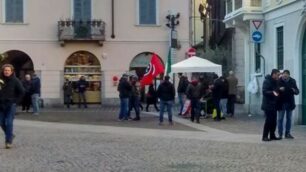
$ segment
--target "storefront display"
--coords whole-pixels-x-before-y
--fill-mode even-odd
[[[79,52],[75,53],[68,58],[64,69],[64,76],[65,80],[66,78],[73,82],[74,91],[73,94],[73,102],[78,103],[77,84],[81,76],[84,76],[89,85],[87,89],[86,94],[87,102],[90,103],[100,103],[101,101],[101,69],[100,64],[97,58],[93,55],[87,52]]]

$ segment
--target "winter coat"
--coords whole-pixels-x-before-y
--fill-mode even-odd
[[[80,79],[77,84],[77,88],[79,93],[83,93],[87,90],[86,89],[89,85],[89,83],[85,80]]]
[[[187,88],[189,84],[189,83],[186,77],[184,76],[182,76],[179,81],[178,87],[177,90],[178,93],[185,93]]]
[[[295,79],[294,79],[290,77],[288,80],[289,81],[286,81],[282,79],[279,80],[278,85],[279,88],[283,87],[285,88],[284,91],[281,91],[280,89],[280,93],[279,98],[277,104],[277,110],[282,110],[283,105],[286,103],[288,104],[287,110],[294,110],[296,106],[295,103],[294,95],[298,95],[299,94],[299,90],[297,87]]]
[[[203,88],[201,84],[201,83],[197,82],[199,81],[192,81],[188,86],[186,92],[187,98],[190,99],[199,99],[203,96],[204,90],[201,89]]]
[[[228,96],[228,84],[227,80],[223,77],[219,77],[221,78],[217,78],[214,82],[214,84],[212,90],[212,96],[214,99],[218,99],[227,98]]]
[[[261,109],[265,111],[276,111],[277,109],[277,104],[278,96],[276,96],[273,94],[273,90],[274,91],[278,93],[279,93],[277,82],[278,81],[274,79],[270,76],[272,75],[267,75],[263,83],[262,92],[263,95]]]
[[[225,99],[228,98],[229,92],[229,84],[226,78],[225,77],[221,77],[222,85],[222,92],[221,99]]]
[[[20,102],[22,100],[24,93],[25,95],[25,90],[21,82],[15,75],[11,75],[10,77],[3,77],[1,78],[5,84],[1,85],[0,92],[0,109],[3,109],[11,105],[11,104]]]
[[[67,96],[71,96],[73,91],[72,82],[68,81],[66,81],[63,86],[64,95]]]
[[[227,77],[228,85],[229,83],[228,94],[231,95],[235,95],[237,94],[237,90],[238,80],[234,75],[229,75],[231,76]]]
[[[32,94],[31,93],[31,88],[32,84],[31,80],[27,81],[29,80],[24,80],[22,83],[23,86],[25,90],[25,94],[28,95]]]
[[[173,84],[168,81],[165,81],[161,83],[158,88],[157,93],[158,96],[161,100],[166,101],[174,101],[175,95],[175,89],[173,85]]]
[[[127,78],[121,78],[118,85],[117,89],[119,92],[119,97],[122,98],[129,98],[131,96],[131,92],[132,88],[130,84],[127,80]]]
[[[41,92],[41,83],[40,79],[36,76],[33,76],[32,81],[31,90],[31,94],[39,94],[40,96]]]

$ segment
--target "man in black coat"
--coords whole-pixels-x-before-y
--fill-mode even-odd
[[[120,104],[119,121],[126,120],[128,120],[128,113],[129,99],[131,95],[131,93],[132,87],[128,81],[128,76],[127,74],[123,74],[119,82],[119,84],[117,88],[118,93],[119,91]]]
[[[295,79],[291,78],[289,70],[284,70],[283,74],[278,83],[279,83],[280,94],[277,106],[278,114],[278,129],[279,137],[282,138],[283,134],[283,124],[285,113],[286,115],[286,123],[285,138],[290,139],[294,139],[290,132],[291,128],[292,118],[292,112],[295,108],[295,102],[294,95],[298,95],[299,94],[299,90],[297,87]]]
[[[188,86],[189,83],[187,77],[185,76],[181,73],[178,74],[179,78],[179,81],[177,89],[179,102],[180,106],[180,110],[178,115],[182,115],[182,113],[184,105],[184,101],[186,98],[186,90]]]
[[[164,80],[159,86],[157,92],[157,94],[160,100],[160,110],[159,125],[162,125],[163,123],[163,117],[165,106],[167,106],[168,116],[168,120],[170,125],[173,125],[172,118],[172,108],[175,96],[175,89],[173,85],[169,80],[170,78],[169,76],[165,76]]]
[[[19,79],[15,76],[14,72],[14,68],[11,64],[6,64],[2,66],[2,70],[0,82],[0,123],[1,127],[5,134],[5,147],[6,149],[10,149],[12,147],[12,143],[14,138],[13,129],[13,122],[16,110],[16,104],[21,101],[22,98],[25,92],[25,91]]]
[[[279,96],[279,91],[277,82],[279,78],[281,72],[277,69],[273,69],[271,73],[271,75],[267,75],[264,80],[262,90],[263,96],[261,109],[264,111],[265,115],[265,122],[264,126],[263,133],[262,141],[279,140],[280,139],[275,136],[276,125],[277,119],[277,100]],[[270,138],[268,138],[269,133],[270,134]]]

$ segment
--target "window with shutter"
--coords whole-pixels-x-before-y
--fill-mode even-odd
[[[91,20],[91,0],[74,0],[74,20],[80,20],[84,21]]]
[[[23,21],[23,0],[6,0],[5,3],[5,22],[16,23],[22,23]]]
[[[156,4],[156,0],[139,0],[139,24],[157,24],[156,19],[156,10],[157,12]]]

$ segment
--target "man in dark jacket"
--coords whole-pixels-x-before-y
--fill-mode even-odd
[[[186,92],[187,98],[190,99],[191,103],[191,121],[194,122],[194,118],[196,118],[197,123],[200,123],[200,100],[203,95],[204,90],[203,92],[202,88],[203,88],[201,84],[196,78],[193,78],[192,82],[188,85]]]
[[[213,120],[218,121],[222,120],[221,119],[221,114],[220,101],[222,97],[223,89],[223,82],[221,77],[220,77],[216,79],[215,79],[213,83],[212,90],[212,98],[214,103],[215,109],[216,107],[217,114],[216,118]]]
[[[119,91],[120,105],[119,119],[120,121],[124,120],[128,120],[128,113],[129,99],[131,95],[131,90],[132,88],[129,82],[128,81],[128,75],[124,74],[123,74],[119,82],[117,89]]]
[[[31,78],[30,74],[26,74],[25,76],[25,80],[22,81],[22,84],[25,90],[25,94],[22,100],[22,111],[24,111],[28,112],[29,111],[32,100],[31,99],[31,88],[32,84],[31,82]]]
[[[41,90],[41,82],[38,76],[34,73],[32,75],[32,79],[31,84],[32,82],[31,89],[31,94],[33,110],[33,115],[38,115],[39,113],[39,105]]]
[[[229,85],[228,92],[229,96],[228,94],[227,111],[229,116],[232,117],[234,116],[235,109],[235,105],[237,90],[238,80],[233,71],[230,71],[228,76],[227,79]]]
[[[66,104],[67,108],[70,108],[70,105],[72,100],[73,88],[71,80],[70,82],[68,78],[66,78],[66,79],[63,86],[64,98],[64,104]]]
[[[286,112],[286,123],[285,138],[290,139],[294,139],[290,132],[291,128],[292,116],[292,112],[295,108],[295,102],[294,95],[298,95],[299,94],[299,90],[296,84],[296,83],[295,79],[291,78],[289,70],[284,70],[282,76],[279,81],[279,86],[278,84],[280,91],[279,100],[277,105],[278,115],[278,128],[279,138],[282,138],[283,134],[283,123],[285,114]]]
[[[25,92],[25,91],[21,83],[14,73],[14,68],[11,64],[6,64],[2,66],[2,74],[0,82],[0,123],[1,127],[5,134],[5,148],[9,150],[12,146],[13,138],[14,138],[13,129],[13,122],[16,110],[16,105],[22,98]]]
[[[87,108],[86,93],[86,89],[87,89],[89,85],[84,76],[81,76],[77,84],[78,94],[79,103],[78,101],[78,107],[81,108],[81,104],[83,100],[84,109],[85,108]]]
[[[170,78],[169,76],[165,76],[164,80],[159,86],[157,92],[157,94],[160,99],[160,110],[159,125],[162,125],[163,123],[163,115],[165,107],[166,106],[167,106],[168,114],[168,120],[170,125],[173,125],[172,118],[172,106],[174,101],[175,95],[175,89],[172,83],[171,84],[169,80]]]
[[[264,126],[263,133],[262,141],[279,140],[280,139],[275,136],[276,125],[277,121],[277,100],[279,96],[279,88],[278,90],[277,80],[279,79],[280,71],[277,69],[273,69],[271,73],[271,75],[267,75],[263,83],[262,92],[263,96],[261,109],[264,111],[265,115],[265,122]],[[270,138],[268,138],[269,133],[270,134]]]
[[[179,80],[178,87],[177,89],[179,102],[180,106],[180,110],[178,115],[181,115],[184,105],[185,96],[186,90],[188,86],[189,83],[187,77],[183,75],[181,74],[183,73],[179,73],[178,76],[179,76]]]

